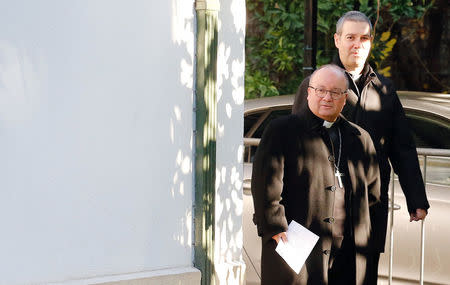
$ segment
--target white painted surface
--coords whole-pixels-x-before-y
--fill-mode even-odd
[[[0,7],[0,284],[31,284],[54,282],[191,265],[192,161],[194,22],[193,0],[150,1],[142,0],[123,1],[91,0],[64,1],[54,0],[0,0]]]
[[[218,92],[218,124],[217,137],[216,204],[215,259],[215,264],[217,284],[242,284],[245,270],[245,264],[242,260],[242,247],[243,243],[242,226],[243,200],[242,194],[243,174],[243,122],[244,100],[244,77],[245,61],[244,57],[245,35],[245,0],[232,0],[228,1],[221,1],[219,15],[218,52],[218,80],[217,84]]]
[[[200,284],[201,278],[201,274],[198,269],[191,267],[180,267],[178,268],[174,268],[142,272],[126,274],[115,275],[85,279],[78,279],[62,283],[52,283],[47,285],[83,285],[87,284],[98,285],[196,285]]]

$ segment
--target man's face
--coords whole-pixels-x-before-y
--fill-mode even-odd
[[[372,38],[370,34],[370,28],[369,24],[365,22],[345,21],[343,24],[341,34],[334,34],[335,45],[338,49],[340,59],[347,71],[352,71],[355,69],[363,67],[366,61],[370,51]]]
[[[339,99],[333,99],[330,92],[326,92],[326,96],[322,98],[316,95],[316,90],[312,88],[308,88],[308,94],[307,98],[309,107],[313,114],[320,118],[330,122],[335,121],[339,114],[342,110],[348,94],[342,94]],[[344,74],[330,68],[318,70],[311,79],[309,86],[339,93],[346,91],[346,80]]]

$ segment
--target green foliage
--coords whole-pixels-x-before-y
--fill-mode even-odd
[[[295,93],[296,89],[303,79],[304,29],[304,0],[246,0],[247,6],[246,66],[245,87],[245,98],[253,98]],[[335,22],[346,12],[358,8],[368,16],[374,22],[377,16],[377,0],[359,0],[348,1],[328,0],[330,1],[318,1],[317,30],[317,53],[316,60],[318,66],[331,62],[333,57],[336,53],[333,36],[335,32]],[[375,63],[377,67],[382,67],[384,61],[388,58],[397,39],[393,35],[384,33],[384,39],[380,40],[384,32],[389,32],[395,23],[404,19],[420,19],[432,5],[433,1],[429,3],[406,0],[381,0],[380,14],[370,60]]]
[[[247,8],[252,16],[248,24],[253,31],[246,36],[246,98],[252,98],[266,96],[273,96],[287,93],[296,88],[300,83],[302,79],[300,75],[302,70],[303,56],[303,1],[289,1],[285,0],[279,1],[266,0],[262,1],[247,1]]]
[[[249,99],[260,97],[264,97],[275,96],[279,95],[279,93],[273,82],[272,82],[267,74],[263,74],[260,70],[257,70],[253,73],[245,72],[245,90],[246,98]]]

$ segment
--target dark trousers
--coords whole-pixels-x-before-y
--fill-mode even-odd
[[[328,285],[356,284],[356,271],[355,248],[352,240],[344,238],[342,246],[336,253],[332,266],[328,272]]]
[[[378,271],[378,266],[380,257],[380,253],[378,252],[376,253],[371,254],[369,258],[371,259],[370,266],[368,266],[367,271],[367,283],[365,284],[372,285],[377,285]]]
[[[338,253],[331,269],[329,270],[328,275],[329,285],[356,284],[356,277],[355,267],[356,269],[355,257],[348,248],[345,251],[341,250]],[[365,285],[377,285],[378,271],[378,266],[380,255],[380,253],[372,253],[367,256],[368,260],[367,261],[366,274],[363,283]]]

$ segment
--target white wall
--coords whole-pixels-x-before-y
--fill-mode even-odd
[[[0,284],[44,283],[175,267],[191,266],[192,162],[194,19],[193,0],[150,1],[146,0],[117,1],[103,0],[62,1],[58,0],[0,0]],[[232,173],[231,164],[237,160],[238,149],[232,145],[233,158],[219,162],[228,169],[227,178]],[[228,95],[221,104],[231,103],[233,115],[241,109],[241,97],[234,103]],[[238,119],[221,118],[226,132]],[[236,88],[228,83],[221,88],[228,93]],[[234,50],[229,61],[231,78]],[[235,56],[242,62],[242,51]],[[231,188],[234,194],[239,187]]]
[[[218,102],[217,111],[218,115],[216,177],[216,220],[215,243],[215,267],[218,284],[241,284],[246,265],[242,261],[242,247],[243,243],[242,228],[242,222],[243,200],[242,195],[243,173],[243,122],[244,100],[244,79],[245,61],[244,57],[245,35],[245,0],[220,1],[218,44],[218,73],[217,92]]]

